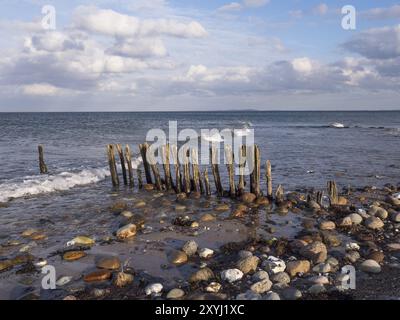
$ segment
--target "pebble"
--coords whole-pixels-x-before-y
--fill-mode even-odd
[[[206,267],[197,271],[190,276],[189,281],[189,282],[194,283],[202,281],[207,281],[215,277],[213,272],[210,268]]]
[[[95,298],[100,298],[105,296],[109,294],[111,290],[107,289],[94,288],[91,293]]]
[[[297,300],[301,298],[302,296],[302,295],[301,291],[295,288],[287,288],[282,291],[282,296],[287,300]]]
[[[336,227],[335,223],[332,221],[322,221],[319,226],[320,229],[323,230],[334,230]]]
[[[365,221],[365,225],[370,229],[375,230],[380,229],[384,227],[384,224],[382,220],[378,217],[370,217]]]
[[[132,224],[127,224],[129,225],[124,226],[117,231],[116,234],[117,238],[121,240],[123,240],[131,238],[135,236],[136,234],[136,225]]]
[[[1,272],[13,267],[13,264],[11,260],[3,260],[1,261],[0,262],[0,272]]]
[[[130,274],[122,272],[118,272],[113,282],[115,286],[119,287],[120,288],[124,287],[132,283],[134,279],[134,276]]]
[[[241,199],[244,203],[248,204],[253,203],[256,199],[257,198],[255,194],[246,192],[242,195]]]
[[[250,290],[249,290],[244,293],[239,294],[236,296],[236,300],[244,301],[255,300],[261,300],[261,298],[262,298],[260,294],[255,293]]]
[[[85,236],[79,236],[77,237],[76,237],[69,242],[69,244],[74,245],[92,245],[96,242],[93,239]]]
[[[311,283],[316,284],[320,284],[322,285],[329,284],[329,279],[327,277],[323,276],[314,276],[316,277],[312,277],[308,279]]]
[[[259,294],[262,294],[269,291],[270,290],[272,286],[272,282],[268,279],[265,279],[263,280],[255,283],[250,287],[251,291],[252,291]]]
[[[400,222],[400,212],[395,212],[391,214],[391,219],[392,221],[397,223]]]
[[[63,299],[63,300],[68,301],[78,300],[77,299],[76,297],[72,295],[67,295],[69,296],[65,296]]]
[[[226,211],[230,210],[230,206],[227,204],[222,204],[218,205],[215,209],[217,211]]]
[[[230,269],[222,271],[221,276],[222,280],[232,283],[241,279],[242,279],[243,275],[244,275],[242,271],[238,269]]]
[[[29,237],[38,232],[38,230],[36,229],[30,228],[22,232],[21,236],[27,238],[25,237]]]
[[[216,282],[212,282],[205,288],[206,292],[213,293],[217,293],[221,290],[222,286],[222,285]]]
[[[380,251],[375,251],[371,253],[368,257],[368,259],[370,259],[374,260],[378,263],[380,263],[384,261],[385,257],[384,253]]]
[[[285,272],[280,272],[278,273],[273,275],[271,279],[273,282],[277,283],[286,284],[286,285],[290,283],[291,280],[289,275]]]
[[[182,251],[185,252],[188,257],[195,255],[198,249],[198,247],[197,243],[193,240],[190,240],[186,242],[182,248]]]
[[[83,280],[86,282],[94,282],[103,281],[107,280],[111,278],[111,272],[108,270],[98,270],[85,275]]]
[[[300,250],[300,254],[306,258],[311,260],[312,262],[317,263],[321,263],[327,260],[327,250],[326,245],[319,241],[316,241],[312,243],[304,247]]]
[[[332,257],[329,257],[326,262],[328,264],[332,267],[334,268],[339,266],[339,262],[336,258]]]
[[[272,292],[268,292],[265,297],[265,300],[273,300],[278,301],[276,300],[281,300],[279,294],[275,293],[277,292],[270,291]]]
[[[347,243],[346,243],[345,247],[346,251],[347,251],[358,250],[356,251],[360,250],[360,247],[358,243],[354,242],[349,242]]]
[[[216,219],[216,217],[214,215],[208,213],[204,214],[202,217],[201,215],[200,221],[203,222],[208,222],[215,221]]]
[[[331,264],[327,263],[320,263],[313,267],[312,271],[316,273],[330,273],[332,270]]]
[[[156,295],[160,293],[163,289],[163,285],[160,283],[154,283],[147,286],[146,286],[145,290],[145,294],[148,295]]]
[[[59,286],[63,286],[67,284],[72,281],[73,277],[71,276],[64,276],[60,277],[56,282],[56,285]]]
[[[253,274],[252,279],[252,281],[257,282],[262,280],[269,279],[269,276],[267,272],[262,270],[260,271],[259,271]]]
[[[199,250],[199,256],[204,259],[207,259],[211,257],[214,253],[215,252],[211,249],[207,248],[201,248],[203,249]]]
[[[253,253],[249,251],[245,250],[240,250],[242,251],[239,251],[238,255],[240,259],[248,258],[249,257],[253,256]]]
[[[121,216],[125,217],[125,218],[129,219],[133,217],[133,213],[129,211],[128,211],[124,210],[126,211],[121,212]]]
[[[270,256],[266,259],[268,260],[263,261],[262,266],[265,270],[271,274],[276,274],[285,271],[286,267],[286,265],[284,261],[283,260],[273,256]]]
[[[361,257],[358,251],[351,251],[347,252],[344,258],[346,261],[352,264],[356,263]]]
[[[342,228],[351,227],[352,225],[352,220],[351,218],[347,216],[348,217],[343,218],[338,221],[338,226]]]
[[[181,289],[177,288],[173,288],[175,289],[170,290],[167,295],[167,299],[178,299],[183,297],[184,295],[185,297],[185,292]]]
[[[351,220],[354,225],[358,225],[362,223],[363,219],[362,216],[356,213],[353,213],[348,216]]]
[[[65,252],[63,256],[63,259],[67,261],[73,261],[78,260],[86,256],[86,253],[83,251],[68,251],[70,252]]]
[[[241,260],[237,263],[237,268],[243,272],[245,274],[256,271],[260,260],[258,257],[254,256],[250,256]]]
[[[388,243],[390,244],[386,244],[388,245],[386,246],[389,251],[399,251],[400,249],[400,243]]]
[[[188,261],[188,257],[185,252],[176,250],[177,251],[173,251],[170,257],[171,264],[172,263],[176,265],[180,265],[185,263]]]
[[[103,257],[98,260],[96,264],[97,268],[102,269],[115,270],[120,269],[121,265],[120,259],[117,257]]]
[[[368,213],[368,214],[372,216],[379,217],[379,218],[384,220],[385,219],[388,217],[388,212],[384,209],[378,206],[372,205],[369,210]]]
[[[361,262],[360,269],[363,271],[369,273],[380,273],[381,271],[381,267],[377,261],[370,259],[369,260],[365,260],[362,264]]]
[[[293,277],[300,273],[303,274],[309,272],[311,266],[309,261],[307,260],[295,260],[297,261],[292,261],[288,262],[286,269],[286,270],[291,277]]]
[[[326,289],[323,284],[315,284],[309,288],[309,293],[312,295],[318,295],[322,293],[326,292]]]
[[[186,193],[179,193],[178,195],[177,193],[176,200],[179,201],[183,201],[187,199],[187,197]]]

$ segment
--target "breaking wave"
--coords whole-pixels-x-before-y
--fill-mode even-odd
[[[55,175],[37,176],[25,177],[23,181],[10,181],[0,184],[0,202],[5,202],[14,198],[18,198],[22,197],[48,193],[59,191],[65,191],[77,186],[87,185],[98,182],[105,179],[106,177],[110,175],[108,168],[97,168],[95,169],[87,169],[77,172],[63,172]]]

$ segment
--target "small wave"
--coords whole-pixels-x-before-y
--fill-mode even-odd
[[[106,178],[110,174],[108,168],[98,168],[96,169],[85,169],[79,172],[63,172],[55,175],[26,177],[23,181],[17,182],[7,182],[0,185],[0,202],[5,202],[10,200],[10,199],[41,194],[68,190],[74,187],[96,183]]]

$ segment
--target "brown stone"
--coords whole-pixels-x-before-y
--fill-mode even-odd
[[[255,194],[246,192],[242,195],[241,199],[243,202],[249,204],[249,203],[253,203],[256,199],[257,198]]]
[[[103,281],[107,280],[111,278],[111,272],[108,270],[98,270],[93,272],[92,272],[84,276],[84,281],[87,282],[96,282]]]
[[[186,253],[182,251],[177,250],[172,253],[170,258],[171,262],[172,263],[178,265],[186,263],[188,261],[188,257]]]
[[[215,277],[213,272],[210,268],[206,267],[207,268],[203,268],[197,271],[189,277],[189,282],[194,283],[202,281],[207,281]]]
[[[119,272],[115,277],[114,282],[113,280],[114,285],[120,288],[124,287],[132,283],[134,279],[134,277],[133,275],[122,272]]]
[[[348,201],[345,197],[341,196],[339,196],[338,199],[337,205],[339,205],[343,206],[348,205],[349,202]]]
[[[292,261],[288,262],[286,268],[286,272],[292,277],[293,277],[300,273],[308,273],[310,269],[311,265],[309,261],[305,260],[298,260],[296,261]]]
[[[385,256],[383,252],[379,251],[375,251],[371,253],[368,257],[368,259],[374,260],[379,263],[382,263],[384,260]]]
[[[73,261],[78,260],[86,256],[86,253],[83,251],[71,251],[64,253],[63,258],[64,260],[69,261]]]
[[[260,260],[258,257],[254,256],[250,256],[241,260],[237,263],[237,268],[243,272],[245,274],[256,271]]]
[[[117,257],[102,257],[104,258],[100,258],[97,262],[96,265],[99,269],[103,269],[114,270],[120,269],[121,265],[120,259]]]
[[[334,230],[336,227],[335,223],[332,221],[322,221],[319,226],[320,229],[323,230]]]
[[[270,201],[269,202],[268,198],[264,197],[260,197],[256,199],[256,204],[259,205],[269,205]]]
[[[203,222],[209,222],[217,220],[215,219],[217,218],[213,215],[209,213],[204,214],[202,217],[201,215],[200,221]]]
[[[134,237],[136,234],[136,229],[137,231],[136,225],[133,224],[129,224],[119,229],[116,234],[118,239],[122,240]]]
[[[153,191],[155,188],[153,184],[145,184],[144,187],[145,190],[148,191]]]
[[[327,258],[327,249],[325,245],[321,242],[317,241],[315,241],[300,250],[300,254],[306,258],[317,264],[317,263],[321,263],[325,261]]]
[[[230,210],[230,206],[227,204],[222,204],[218,205],[215,209],[217,211],[226,211]]]

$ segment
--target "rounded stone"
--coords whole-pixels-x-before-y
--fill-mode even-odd
[[[130,274],[122,272],[118,272],[113,282],[115,286],[119,287],[120,288],[124,287],[132,283],[134,279],[134,276]]]
[[[258,257],[254,256],[250,256],[239,261],[236,266],[240,270],[244,273],[246,274],[251,272],[255,272],[257,268],[260,261],[260,260]]]
[[[193,240],[190,240],[186,242],[182,248],[182,251],[186,253],[186,255],[190,257],[191,256],[195,255],[198,249],[198,247],[197,243]]]
[[[185,252],[176,250],[177,251],[172,252],[170,259],[172,264],[179,265],[186,263],[188,261],[188,257],[186,253]]]
[[[261,294],[268,292],[271,288],[272,287],[272,283],[269,279],[265,279],[263,280],[255,283],[250,287],[251,291],[252,291],[256,293]]]
[[[368,229],[376,230],[380,229],[384,227],[384,224],[382,220],[378,217],[371,216],[373,217],[369,217],[365,222],[366,227],[370,228]]]
[[[374,260],[378,263],[380,263],[384,261],[385,257],[384,253],[380,251],[375,251],[371,253],[368,257],[368,259]]]
[[[262,280],[269,279],[269,276],[267,272],[262,270],[257,272],[252,276],[252,281],[253,281],[257,282]]]
[[[121,265],[120,259],[117,257],[102,257],[97,261],[96,265],[99,269],[103,269],[114,270],[120,269]]]
[[[84,276],[84,278],[83,278],[85,282],[96,282],[103,281],[107,280],[111,278],[111,272],[108,270],[99,270],[92,272]]]
[[[221,276],[222,280],[232,283],[242,279],[243,275],[244,275],[242,271],[238,269],[229,269],[221,272]]]
[[[204,214],[202,217],[201,215],[200,221],[203,222],[211,222],[216,220],[216,217],[213,215],[209,213]]]
[[[378,206],[374,205],[372,205],[369,210],[368,213],[369,215],[377,217],[384,220],[385,219],[388,217],[388,212],[384,209]]]
[[[211,257],[214,253],[215,252],[211,249],[207,248],[201,248],[203,249],[199,250],[199,256],[204,259],[207,259]]]
[[[265,297],[265,300],[281,300],[279,294],[276,293],[276,292],[270,291],[272,292],[268,292]]]
[[[319,226],[320,229],[323,230],[334,230],[336,227],[335,223],[332,221],[322,221]]]
[[[360,269],[363,271],[367,273],[380,273],[381,271],[381,267],[377,261],[370,259],[369,260],[365,260],[362,264],[361,262]]]
[[[116,235],[118,239],[123,240],[131,238],[135,236],[137,231],[136,225],[132,224],[128,224],[128,225],[122,227],[117,231]]]
[[[304,247],[300,250],[300,254],[306,258],[311,260],[311,261],[315,263],[319,263],[324,262],[327,258],[327,250],[326,245],[319,241],[316,241]]]
[[[83,251],[70,251],[63,254],[63,259],[67,261],[73,261],[78,260],[86,256],[86,253]]]
[[[309,272],[311,264],[310,263],[308,260],[295,260],[297,261],[292,261],[288,262],[286,269],[286,270],[291,277],[293,277],[300,273],[303,274]]]
[[[167,299],[178,299],[183,297],[184,295],[185,297],[185,292],[181,289],[177,288],[173,288],[175,289],[170,290],[167,295]]]
[[[348,216],[351,220],[354,225],[358,225],[362,223],[363,219],[362,216],[356,213],[353,213]]]
[[[291,280],[289,275],[285,272],[280,272],[278,273],[273,275],[271,279],[274,283],[276,283],[289,284]]]
[[[161,292],[163,289],[163,285],[160,283],[155,283],[148,285],[145,289],[145,293],[146,295],[150,295],[154,294],[155,295],[161,293]]]
[[[202,281],[207,281],[215,277],[213,272],[210,268],[206,267],[197,271],[190,276],[189,281],[189,282],[194,283]]]

